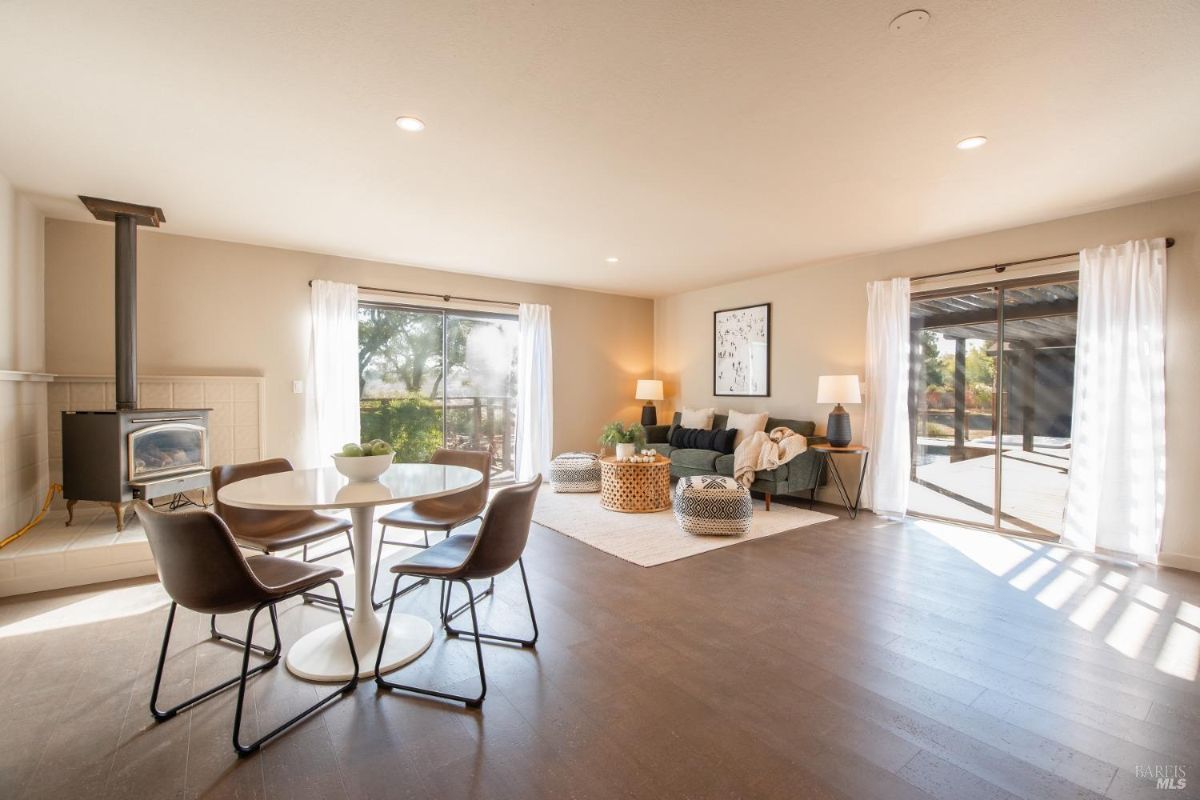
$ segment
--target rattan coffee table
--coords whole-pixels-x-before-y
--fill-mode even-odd
[[[656,457],[655,461],[646,463],[621,462],[610,456],[600,459],[601,475],[601,504],[603,508],[614,511],[630,513],[644,513],[660,511],[671,507],[670,481],[670,460],[661,456]]]

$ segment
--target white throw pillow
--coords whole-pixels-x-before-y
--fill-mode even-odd
[[[680,427],[707,430],[711,430],[716,408],[696,409],[685,408],[681,411]]]
[[[748,436],[756,432],[764,431],[768,420],[768,413],[743,413],[730,409],[725,428],[737,430],[734,444],[735,448]]]

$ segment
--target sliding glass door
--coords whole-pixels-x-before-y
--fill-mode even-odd
[[[401,462],[427,461],[437,448],[488,449],[493,455],[493,482],[512,478],[515,437],[517,322],[514,316],[362,302],[359,308],[359,355],[361,427],[363,439],[382,438],[393,445]]]
[[[990,526],[994,523],[996,504],[996,468],[994,442],[997,431],[994,354],[999,330],[999,292],[988,287],[971,292],[912,300],[910,327],[914,337],[910,400],[913,463],[911,471],[910,508],[916,513]]]
[[[1054,538],[1061,534],[1069,461],[1077,295],[1077,283],[1073,275],[1048,279],[1030,280],[913,295],[911,324],[913,343],[910,402],[912,453],[910,508],[914,513],[1026,534]]]
[[[1003,365],[998,377],[1004,411],[1003,437],[1000,441],[1001,485],[999,522],[1004,529],[1055,537],[1061,536],[1071,452],[1071,423],[1073,402],[1078,283],[1073,281],[1005,289],[1003,311]]]
[[[448,312],[445,319],[447,378],[444,387],[445,418],[444,439],[447,447],[462,449],[489,449],[493,456],[494,479],[512,479],[515,441],[516,406],[516,371],[518,324],[515,317],[468,315]]]

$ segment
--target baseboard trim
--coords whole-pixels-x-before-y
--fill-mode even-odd
[[[1196,556],[1178,553],[1159,553],[1156,560],[1158,565],[1181,569],[1196,572],[1200,572],[1200,556]]]

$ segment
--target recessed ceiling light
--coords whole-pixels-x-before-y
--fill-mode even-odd
[[[617,263],[619,262],[619,258],[610,256],[605,259],[607,263]]]
[[[956,145],[957,149],[964,150],[975,149],[980,147],[987,143],[987,137],[981,136],[973,136],[961,140]]]
[[[395,124],[401,129],[408,132],[422,132],[425,128],[425,123],[421,120],[415,117],[407,116],[396,117]]]

